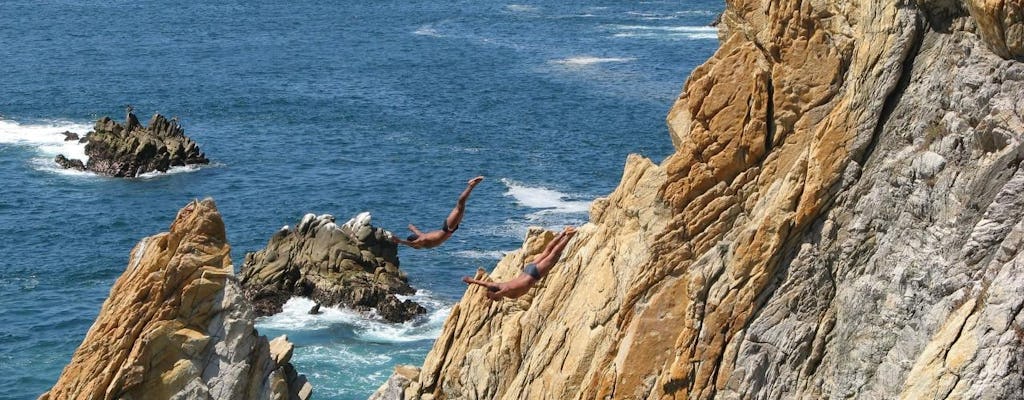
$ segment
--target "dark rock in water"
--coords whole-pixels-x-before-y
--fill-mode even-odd
[[[63,154],[59,154],[55,157],[54,161],[64,169],[73,169],[83,171],[87,168],[86,167],[81,160],[75,159],[70,159],[66,158]]]
[[[420,314],[424,308],[418,304],[410,300],[401,301],[396,296],[388,296],[378,303],[377,308],[378,313],[385,319],[389,321],[403,321],[409,319],[407,316],[414,316]]]
[[[87,134],[83,136],[77,141],[80,143],[87,143],[89,139],[89,138],[88,134]]]
[[[313,315],[321,314],[322,312],[320,311],[321,305],[319,304],[315,304],[310,310],[308,313],[308,314]]]
[[[714,27],[718,27],[721,22],[724,11],[723,13],[719,13],[708,26]]]
[[[94,130],[81,140],[86,142],[85,152],[90,157],[84,168],[95,173],[117,177],[135,177],[141,174],[154,171],[165,172],[171,167],[198,164],[209,164],[208,160],[195,142],[186,136],[176,120],[169,120],[158,114],[154,115],[147,126],[142,126],[129,108],[124,127],[108,117],[104,117],[96,122]]]
[[[343,306],[362,311],[374,309],[388,322],[403,322],[426,312],[425,308],[409,300],[399,300],[395,295],[411,295],[416,291],[408,285],[405,273],[400,270],[397,249],[388,232],[370,225],[370,213],[363,213],[342,225],[337,225],[333,216],[307,214],[294,229],[283,228],[273,235],[264,249],[246,255],[240,274],[245,296],[250,300],[259,315],[271,315],[280,312],[285,302],[294,295],[310,298],[322,306]],[[314,314],[318,306],[309,312]]]
[[[61,134],[65,135],[65,141],[76,141],[80,140],[80,138],[78,134],[73,132],[67,131],[66,131]]]

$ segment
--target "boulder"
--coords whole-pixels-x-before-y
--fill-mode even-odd
[[[343,306],[362,311],[375,310],[384,319],[391,322],[404,322],[426,312],[425,308],[409,300],[400,300],[396,295],[411,295],[416,291],[408,284],[406,274],[400,270],[397,247],[388,231],[370,225],[370,213],[361,213],[343,225],[336,224],[333,216],[306,214],[293,230],[286,226],[273,235],[264,249],[246,254],[241,273],[245,295],[253,304],[259,315],[271,315],[280,312],[284,303],[293,296],[308,297],[323,306]],[[311,313],[319,310],[315,306]]]
[[[59,154],[55,157],[54,162],[60,166],[65,169],[72,169],[82,171],[86,170],[86,167],[81,160],[75,159],[67,159],[63,154]]]

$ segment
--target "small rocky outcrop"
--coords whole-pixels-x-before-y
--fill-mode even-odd
[[[406,389],[419,379],[421,368],[409,365],[397,365],[394,369],[392,376],[374,393],[367,400],[375,400],[404,399],[404,394]]]
[[[322,306],[343,306],[362,311],[376,309],[379,315],[389,322],[403,322],[426,312],[425,308],[409,300],[401,300],[395,295],[411,295],[416,291],[408,285],[406,275],[400,270],[396,246],[391,240],[391,234],[370,224],[370,213],[362,213],[342,225],[337,225],[333,216],[306,214],[293,230],[286,226],[273,235],[264,250],[246,254],[241,273],[245,295],[253,304],[259,315],[271,315],[280,312],[285,302],[293,296],[309,297]]]
[[[141,125],[129,106],[124,125],[119,124],[107,116],[97,121],[92,131],[82,138],[86,143],[85,152],[89,160],[84,163],[80,160],[73,159],[69,160],[62,155],[58,155],[55,161],[64,168],[76,168],[82,164],[86,170],[99,174],[117,177],[134,177],[153,171],[165,172],[172,167],[201,164],[208,164],[209,160],[192,139],[184,135],[184,131],[175,118],[170,120],[159,114],[155,114],[146,127]],[[66,140],[74,140],[70,135]]]
[[[67,159],[63,154],[58,154],[54,161],[64,169],[72,169],[82,171],[84,171],[86,168],[82,161],[77,159]]]
[[[95,322],[54,386],[39,399],[54,399],[309,399],[312,388],[303,375],[298,374],[289,362],[294,347],[283,336],[271,341],[256,332],[251,308],[242,296],[234,275],[224,225],[213,200],[192,202],[180,211],[168,232],[145,238],[132,250],[126,270],[115,283]]]

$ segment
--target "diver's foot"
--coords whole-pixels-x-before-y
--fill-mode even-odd
[[[484,180],[484,176],[478,176],[468,181],[468,185],[472,187],[473,186],[475,186]]]

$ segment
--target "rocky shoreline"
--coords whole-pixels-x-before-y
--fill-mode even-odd
[[[66,141],[77,140],[81,143],[86,143],[85,150],[88,160],[69,159],[62,154],[56,156],[54,162],[63,168],[94,172],[98,174],[115,177],[132,178],[148,172],[167,172],[171,167],[208,164],[209,160],[194,141],[185,135],[176,118],[170,120],[159,114],[155,114],[146,126],[141,125],[129,106],[124,124],[120,124],[108,117],[104,117],[95,122],[94,129],[81,138],[70,132],[65,132]]]
[[[240,273],[245,295],[260,316],[277,314],[290,297],[297,296],[311,298],[320,306],[342,306],[361,311],[374,311],[385,320],[391,322],[403,322],[425,313],[425,308],[410,300],[401,300],[397,296],[415,294],[415,289],[408,285],[405,273],[400,270],[397,248],[387,231],[371,225],[370,213],[363,213],[340,225],[336,224],[333,216],[308,214],[292,229],[286,226],[273,235],[264,249],[247,254]]]

